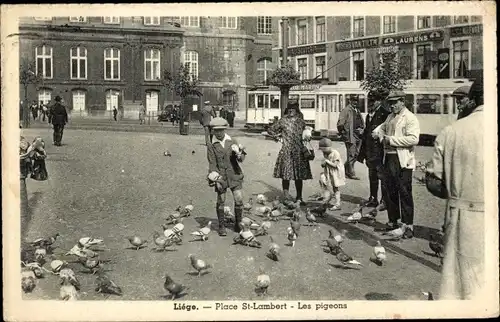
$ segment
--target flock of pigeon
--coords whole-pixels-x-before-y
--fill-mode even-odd
[[[253,197],[243,206],[245,214],[240,223],[241,232],[233,238],[233,244],[237,244],[251,247],[262,248],[262,243],[256,237],[268,235],[273,223],[283,219],[289,220],[290,225],[286,230],[289,242],[288,246],[294,247],[297,240],[301,234],[301,226],[314,226],[318,225],[316,217],[326,217],[326,206],[321,206],[302,210],[299,203],[287,200],[279,201],[278,199],[268,203],[264,195],[259,194],[255,197],[257,205],[253,206]],[[21,283],[24,293],[32,292],[36,285],[37,278],[41,278],[46,273],[53,274],[59,276],[60,300],[78,300],[81,286],[75,273],[64,260],[56,259],[53,253],[54,244],[60,234],[56,234],[47,238],[38,238],[30,243],[30,249],[24,248],[21,253],[22,273]],[[121,288],[106,275],[102,265],[107,261],[99,258],[98,251],[104,250],[104,240],[90,237],[84,237],[79,239],[77,243],[66,255],[76,256],[76,263],[80,264],[92,274],[96,274],[95,292],[104,294],[121,296],[123,293]],[[169,215],[162,226],[163,234],[155,232],[153,236],[153,241],[156,251],[163,251],[174,245],[181,245],[183,241],[184,219],[191,216],[194,209],[192,201],[183,208],[179,206],[175,212]],[[330,230],[328,237],[325,241],[328,252],[334,256],[343,267],[363,265],[345,252],[341,244],[346,238],[346,229],[337,234]],[[179,297],[187,290],[186,286],[176,282],[167,273],[164,277],[164,287],[172,301]],[[205,271],[212,269],[213,265],[190,253],[188,257],[192,267],[197,271],[199,277]],[[381,267],[387,259],[387,254],[379,240],[374,247],[370,261]],[[261,269],[257,279],[255,292],[259,295],[265,295],[270,285],[270,277]],[[269,236],[270,240],[266,255],[270,259],[274,261],[280,261],[280,245]],[[211,220],[203,227],[189,234],[193,237],[202,241],[208,240],[211,234]],[[138,236],[131,236],[127,238],[131,246],[136,250],[146,247],[149,241]],[[436,237],[431,238],[430,247],[438,256],[443,253],[442,239]],[[230,207],[224,207],[226,223],[234,223],[235,217]],[[361,204],[348,221],[357,222],[362,208]],[[50,270],[43,267],[49,258],[53,259],[50,263]],[[305,218],[307,223],[301,223],[301,218]],[[260,219],[255,218],[253,214],[257,215]]]

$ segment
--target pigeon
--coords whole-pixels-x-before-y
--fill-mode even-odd
[[[278,209],[280,207],[281,203],[278,198],[274,200],[273,200],[271,204],[272,211],[273,210]]]
[[[382,246],[380,241],[377,241],[377,243],[375,247],[374,245],[373,253],[374,257],[370,258],[372,262],[376,263],[378,266],[382,266],[386,259],[386,252],[384,247]]]
[[[336,255],[339,249],[340,244],[338,240],[335,237],[332,230],[329,230],[329,235],[328,239],[325,240],[328,248],[330,252],[332,255]]]
[[[265,274],[265,273],[262,267],[259,270],[260,272],[258,276],[257,277],[257,281],[255,285],[256,285],[256,290],[259,295],[262,295],[267,294],[268,287],[270,286],[270,279],[269,275]]]
[[[90,237],[84,237],[79,239],[78,244],[80,248],[89,248],[93,246],[102,245],[104,244],[104,241],[102,239],[98,239]]]
[[[308,198],[309,200],[318,201],[322,200],[323,199],[322,194],[321,192],[317,192],[315,193]]]
[[[61,286],[63,283],[63,279],[67,279],[75,288],[76,290],[80,290],[81,285],[74,272],[71,268],[70,268],[64,267],[66,268],[62,268],[59,273],[60,281]]]
[[[103,262],[102,261],[98,259],[84,258],[79,258],[79,260],[80,264],[86,268],[91,271],[92,275],[93,275],[99,271]]]
[[[258,194],[256,198],[257,203],[263,205],[267,202],[267,198],[262,194]]]
[[[328,204],[324,203],[316,207],[310,208],[310,212],[317,215],[318,217],[322,217],[323,219],[326,215],[326,212],[328,208]]]
[[[269,220],[278,221],[279,221],[279,219],[282,215],[280,211],[277,209],[271,211],[267,211],[267,216]],[[269,210],[270,210],[270,208],[266,209]]]
[[[78,292],[76,288],[67,277],[61,278],[60,299],[66,301],[73,300],[77,300],[79,296]]]
[[[271,222],[269,221],[265,221],[260,224],[260,225],[257,229],[255,233],[255,236],[260,236],[267,235],[268,233],[268,231],[271,227]]]
[[[194,200],[190,199],[189,204],[184,207],[185,213],[187,212],[187,216],[189,216],[192,212],[194,210],[193,201]]]
[[[430,292],[423,292],[421,293],[425,296],[427,296],[427,300],[431,301],[435,300],[434,299],[433,293],[429,291]]]
[[[138,250],[143,246],[147,246],[145,245],[149,242],[147,240],[143,240],[143,239],[137,236],[130,236],[132,237],[127,237],[128,240],[132,246],[136,248],[136,250]]]
[[[194,149],[191,153],[192,153],[193,156],[195,153]]]
[[[200,237],[203,241],[207,240],[209,235],[211,231],[211,221],[209,221],[206,226],[202,228],[195,232],[192,232],[191,235]]]
[[[79,247],[79,244],[75,244],[71,250],[64,255],[74,255],[79,257],[92,258],[98,257],[98,254],[90,249]]]
[[[235,217],[231,210],[232,209],[228,206],[224,206],[224,218],[227,223],[234,223],[235,221]]]
[[[250,212],[252,210],[253,206],[253,198],[249,198],[249,201],[243,205],[243,210],[247,212]]]
[[[287,230],[287,236],[291,246],[294,247],[295,243],[296,239],[297,241],[297,236],[294,231],[292,227],[288,227]]]
[[[355,260],[350,256],[344,252],[340,246],[337,246],[336,257],[345,267],[347,265],[345,264],[350,264],[354,265],[363,266],[361,263]]]
[[[398,240],[403,237],[403,231],[401,228],[397,228],[390,231],[382,233],[382,235],[391,237],[388,239],[393,239]]]
[[[164,156],[172,157],[170,156],[172,156],[169,150],[167,150],[164,152]]]
[[[41,278],[44,276],[44,272],[47,271],[45,268],[41,267],[39,263],[35,262],[29,263],[21,262],[26,269],[31,270],[34,274],[36,278]],[[50,272],[49,270],[48,272]]]
[[[431,234],[430,237],[429,246],[436,256],[442,258],[443,256],[442,257],[444,250],[443,237],[444,237],[442,232],[438,232],[437,234]]]
[[[250,227],[253,224],[255,224],[255,221],[248,217],[244,217],[241,219],[241,223],[246,226]]]
[[[290,226],[297,237],[299,236],[301,224],[300,223],[297,219],[297,221],[293,220],[290,220]]]
[[[196,269],[198,272],[198,276],[201,276],[202,271],[212,268],[212,264],[208,264],[204,261],[200,259],[197,259],[194,255],[190,254],[188,256],[189,260],[190,259],[192,267]]]
[[[257,213],[258,213],[263,216],[265,216],[267,215],[272,211],[270,207],[266,206],[260,206],[255,209]]]
[[[27,293],[31,293],[34,289],[36,286],[36,277],[34,273],[31,269],[26,269],[21,271],[21,285],[23,292]]]
[[[282,202],[283,205],[287,208],[291,210],[292,209],[296,209],[297,206],[300,207],[300,202],[294,202],[288,199],[284,199]]]
[[[338,244],[340,245],[346,239],[347,231],[348,230],[342,229],[340,232],[340,234],[333,236],[333,237]],[[330,234],[332,234],[332,232],[330,229]]]
[[[121,296],[123,293],[121,288],[106,275],[103,272],[99,273],[96,279],[96,286],[95,291],[98,293],[108,294]]]
[[[60,260],[56,260],[58,259],[51,261],[50,265],[53,273],[59,273],[61,269],[67,267],[67,262]]]
[[[182,217],[177,224],[176,223],[172,229],[173,232],[178,235],[181,236],[183,235],[184,226]]]
[[[307,209],[306,212],[306,217],[305,215],[307,222],[308,220],[309,225],[317,225],[316,217],[313,215],[309,209]]]
[[[39,247],[50,247],[55,243],[57,239],[60,235],[61,234],[57,233],[47,238],[38,238],[30,243],[32,246]]]
[[[181,294],[186,288],[186,287],[178,283],[175,283],[169,275],[165,275],[164,278],[165,278],[164,285],[165,290],[168,291],[171,296],[172,301],[173,300]]]
[[[241,232],[232,240],[236,243],[238,243],[247,246],[259,248],[261,247],[261,243],[257,240],[255,238],[254,234],[250,231],[249,227],[241,222],[240,225]]]
[[[356,223],[362,219],[362,210],[363,206],[360,204],[358,208],[354,211],[352,215],[350,215],[347,219],[347,221]]]
[[[165,250],[166,247],[171,245],[168,245],[169,241],[172,241],[163,236],[162,236],[157,232],[155,231],[153,234],[153,240],[156,246],[156,250]]]
[[[174,222],[172,223],[177,223],[180,218],[182,217],[181,210],[181,206],[178,206],[175,210],[175,212],[167,216],[166,220],[169,221]]]
[[[270,241],[269,252],[270,258],[274,260],[275,261],[279,261],[280,253],[279,255],[280,247],[277,243],[275,243],[272,236],[270,236]]]
[[[46,259],[47,251],[46,249],[42,247],[39,247],[35,249],[35,253],[34,254],[36,262],[37,262],[42,266],[46,263]]]

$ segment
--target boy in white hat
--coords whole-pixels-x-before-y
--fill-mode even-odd
[[[331,140],[327,138],[322,138],[319,143],[319,150],[323,152],[324,158],[321,166],[325,169],[320,176],[320,186],[322,187],[324,195],[324,206],[328,207],[331,200],[335,198],[335,203],[331,209],[334,210],[340,210],[340,187],[345,185],[345,169],[341,159],[340,154],[337,150],[333,149],[333,145]]]
[[[214,186],[217,193],[216,210],[219,224],[218,231],[220,236],[226,236],[224,207],[226,196],[226,192],[228,188],[232,191],[234,202],[234,206],[235,222],[234,231],[239,233],[243,209],[243,201],[242,188],[244,175],[240,163],[244,161],[246,154],[244,147],[229,136],[225,131],[228,125],[227,121],[219,116],[210,120],[210,126],[214,136],[211,143],[207,145],[207,154],[209,165],[209,173],[208,178],[210,186]]]

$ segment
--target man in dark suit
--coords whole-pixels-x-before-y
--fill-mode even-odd
[[[382,169],[384,152],[384,148],[380,141],[371,137],[372,131],[385,121],[390,112],[382,105],[383,99],[383,95],[370,95],[370,101],[373,101],[368,107],[368,113],[366,117],[366,125],[365,130],[362,136],[362,140],[360,152],[358,156],[358,161],[362,163],[365,162],[369,170],[370,196],[366,205],[368,207],[375,207],[379,206],[378,197],[379,179],[381,182],[381,193],[382,195],[381,204],[384,203],[386,195],[385,187],[382,178]]]
[[[341,111],[339,115],[339,119],[337,123],[338,134],[340,135],[345,143],[347,152],[347,159],[344,165],[346,177],[355,180],[359,180],[355,173],[354,165],[357,160],[361,145],[361,139],[364,129],[364,122],[358,107],[359,101],[357,95],[350,95],[348,106]]]
[[[53,125],[53,143],[57,146],[61,146],[62,137],[65,124],[68,122],[68,117],[67,112],[65,106],[62,105],[60,96],[56,96],[55,100],[56,102],[51,110],[51,121]]]
[[[200,122],[204,128],[205,136],[205,140],[207,147],[212,141],[213,135],[211,131],[210,124],[211,119],[212,121],[212,117],[215,118],[216,116],[215,112],[209,101],[205,101],[204,103],[204,107],[201,111],[201,117]]]

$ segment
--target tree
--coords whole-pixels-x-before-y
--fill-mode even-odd
[[[277,68],[273,71],[268,79],[268,83],[272,85],[276,86],[280,88],[281,96],[281,116],[283,116],[287,105],[290,88],[301,83],[300,74],[291,66],[287,64],[287,65]]]
[[[199,89],[198,84],[198,80],[190,73],[188,65],[181,65],[176,72],[172,72],[168,70],[164,70],[162,79],[163,85],[180,97],[181,101],[181,107],[179,111],[179,129],[181,134],[183,134],[185,113],[184,108],[184,101],[187,96],[194,95],[200,96],[202,95]]]
[[[408,72],[402,64],[398,61],[396,52],[389,52],[385,53],[382,53],[378,64],[372,69],[366,73],[365,79],[361,81],[361,86],[368,94],[370,96],[374,95],[383,97],[388,95],[389,91],[394,90],[403,90],[406,85],[408,77]]]
[[[29,111],[28,96],[28,88],[32,83],[35,87],[42,82],[42,78],[34,72],[35,68],[31,64],[25,61],[21,64],[20,75],[20,82],[23,86],[24,92],[24,98],[22,108],[22,116],[23,128],[29,127],[30,123]]]

